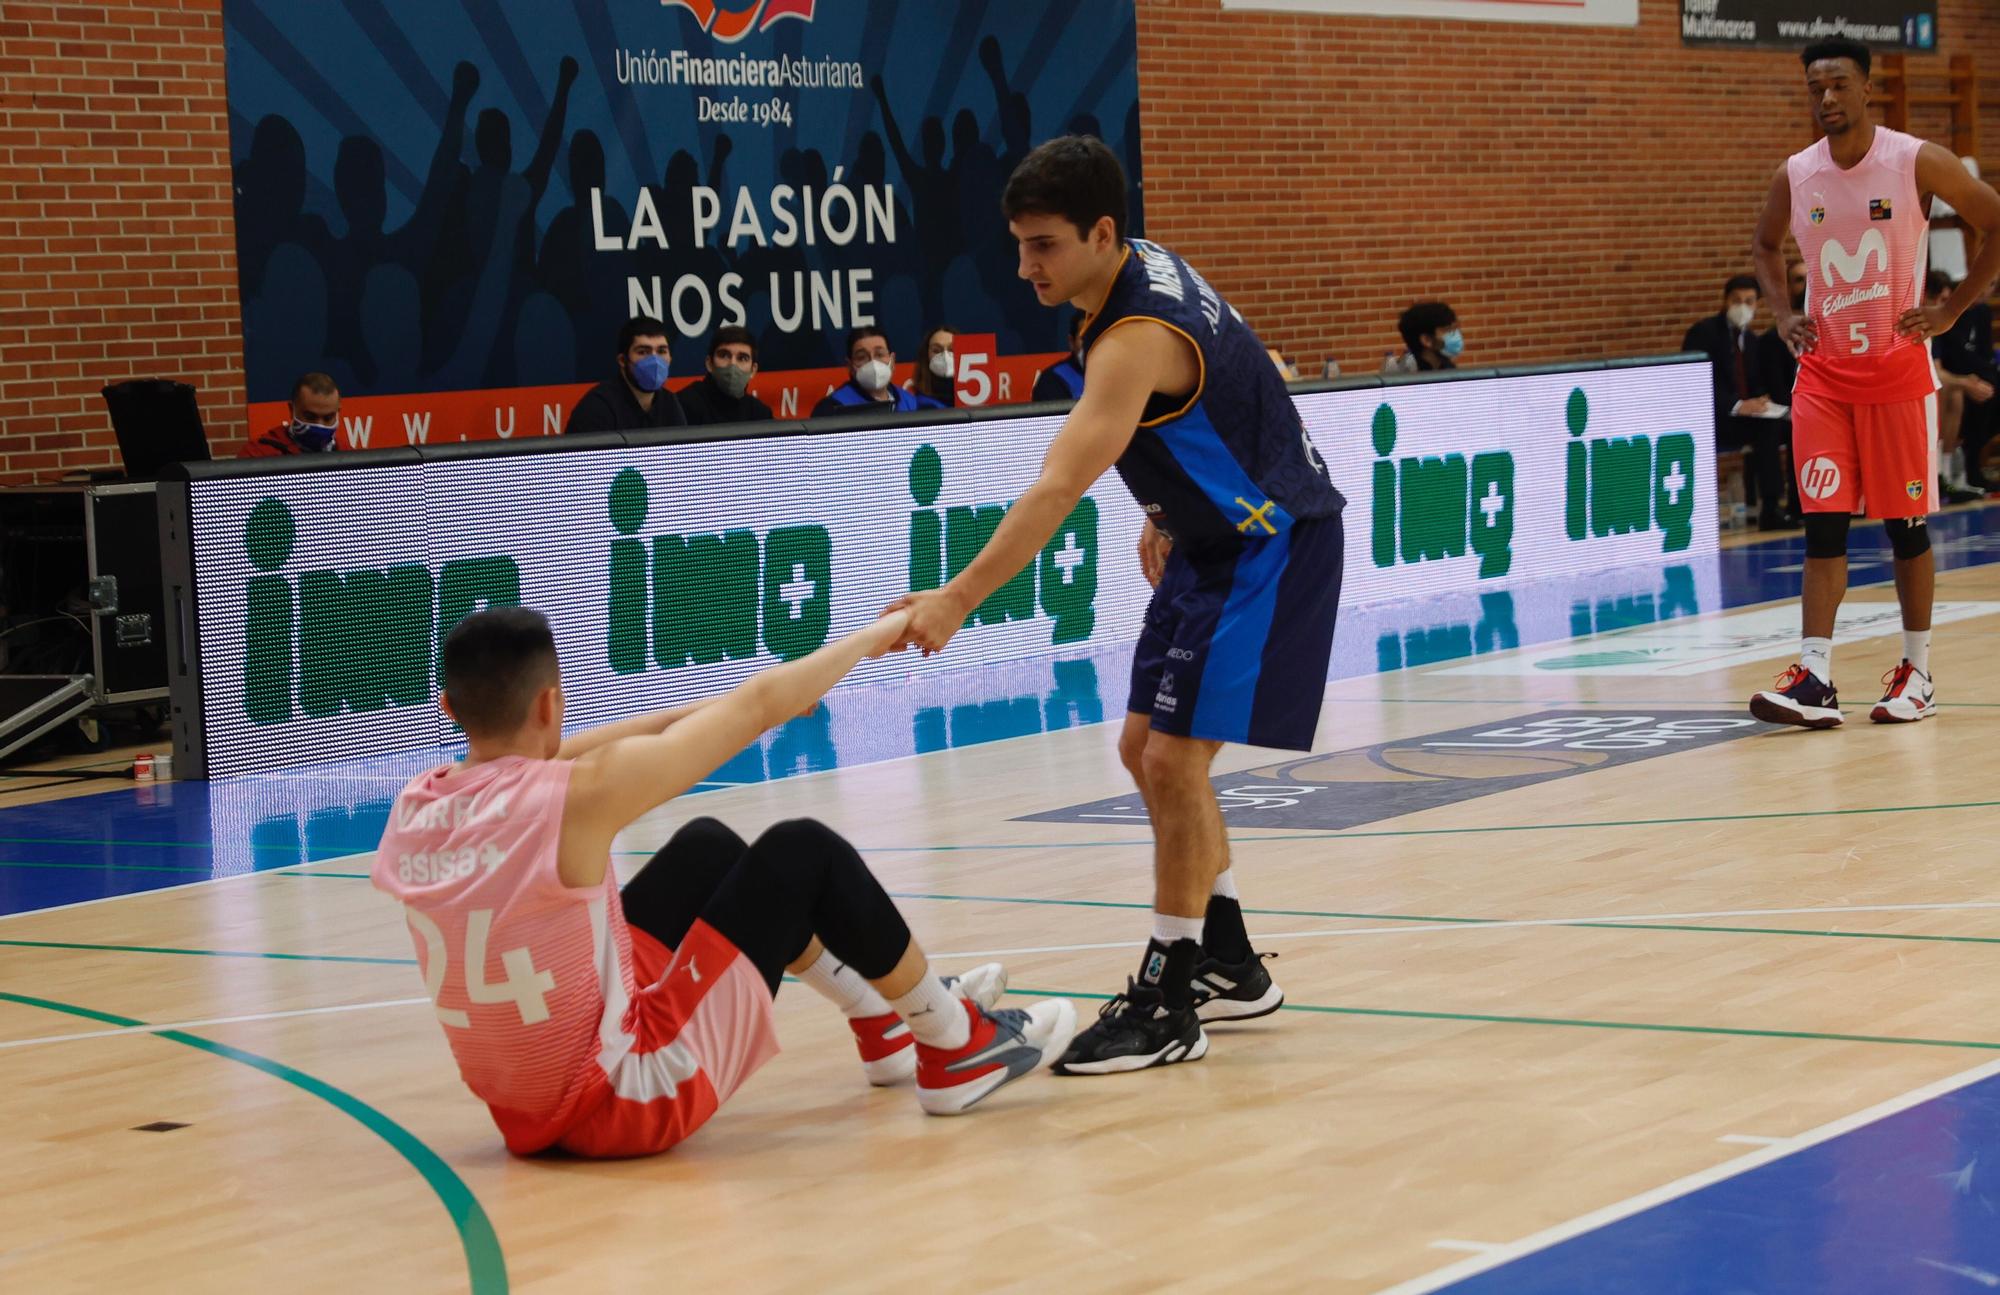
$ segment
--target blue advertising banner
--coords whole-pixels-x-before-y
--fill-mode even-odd
[[[764,378],[841,365],[843,334],[857,323],[880,323],[905,362],[933,323],[994,336],[999,357],[1061,351],[1063,321],[1015,277],[1016,252],[997,207],[1007,174],[1034,143],[1069,130],[1104,136],[1132,173],[1135,232],[1141,228],[1134,0],[960,0],[468,0],[390,5],[386,0],[224,0],[228,90],[249,401],[283,401],[297,373],[325,369],[350,393],[376,397],[570,387],[610,377],[617,327],[632,314],[655,314],[689,340],[739,322],[759,336]],[[690,340],[674,348],[675,377],[700,374],[703,346]]]

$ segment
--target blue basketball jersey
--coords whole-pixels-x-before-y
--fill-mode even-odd
[[[1165,248],[1146,240],[1131,239],[1113,286],[1098,311],[1087,319],[1082,338],[1087,373],[1089,348],[1108,331],[1134,319],[1149,319],[1183,334],[1199,351],[1200,385],[1186,397],[1152,396],[1134,438],[1116,465],[1125,483],[1157,526],[1182,543],[1279,535],[1296,521],[1338,514],[1346,501],[1331,484],[1280,375],[1254,332],[1193,268]]]

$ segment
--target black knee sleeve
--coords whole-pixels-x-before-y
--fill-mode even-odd
[[[629,926],[642,930],[670,948],[677,948],[694,922],[748,848],[735,832],[713,818],[703,817],[687,822],[621,890],[621,904]]]
[[[1805,516],[1806,556],[1813,559],[1840,558],[1846,556],[1848,535],[1851,522],[1849,514],[1842,512],[1809,513]]]
[[[1884,524],[1895,558],[1900,561],[1905,561],[1918,557],[1930,550],[1931,544],[1929,530],[1924,518],[1920,516],[1912,519],[1886,519]]]
[[[870,980],[887,975],[907,951],[911,936],[897,908],[849,844],[825,825],[809,820],[794,820],[775,825],[750,846],[700,916],[760,967],[774,990],[783,972],[816,935],[835,956]]]

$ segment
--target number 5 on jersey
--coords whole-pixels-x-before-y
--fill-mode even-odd
[[[1862,354],[1868,352],[1870,348],[1870,340],[1866,332],[1866,324],[1861,321],[1855,321],[1850,324],[1850,338],[1851,354]]]
[[[524,1025],[538,1024],[551,1018],[545,997],[557,988],[553,973],[536,969],[526,946],[507,951],[500,956],[507,978],[496,985],[485,981],[488,939],[494,911],[474,910],[468,916],[464,962],[468,1000],[476,1004],[514,1002]],[[407,921],[425,942],[425,985],[441,1022],[450,1027],[469,1028],[467,1012],[442,1006],[441,999],[449,963],[443,932],[429,916],[406,905]]]

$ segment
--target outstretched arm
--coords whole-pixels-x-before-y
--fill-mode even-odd
[[[1773,303],[1777,332],[1795,355],[1809,353],[1817,345],[1817,327],[1809,316],[1795,312],[1792,307],[1783,249],[1791,219],[1791,195],[1788,168],[1781,164],[1774,177],[1753,240],[1753,256],[1760,287],[1765,299]]]
[[[655,736],[703,708],[714,703],[719,698],[707,698],[687,705],[651,712],[579,732],[565,739],[555,758],[562,760],[576,760],[607,745],[627,738]]]
[[[684,710],[660,732],[617,734],[596,743],[574,762],[563,829],[564,880],[572,885],[594,884],[587,876],[579,881],[571,863],[583,868],[595,859],[600,881],[603,858],[612,836],[640,816],[680,794],[743,749],[762,732],[801,713],[863,659],[890,651],[906,632],[906,616],[896,612],[801,659],[760,672],[723,696]],[[657,716],[626,722],[637,729]]]
[[[1036,556],[1086,490],[1114,464],[1130,443],[1156,384],[1193,389],[1200,374],[1188,343],[1164,328],[1134,323],[1105,333],[1090,350],[1090,381],[1049,448],[1038,480],[1012,505],[978,556],[943,588],[907,595],[893,606],[911,610],[910,641],[928,652],[941,650],[961,626],[968,613]]]
[[[870,86],[882,113],[887,140],[906,182],[916,173],[915,163],[905,145],[888,102],[882,77],[878,75],[871,77]]]
[[[553,165],[561,144],[571,90],[578,76],[579,66],[574,57],[564,56],[559,67],[559,81],[554,101],[541,133],[537,149],[524,174],[537,201],[545,191]]]

